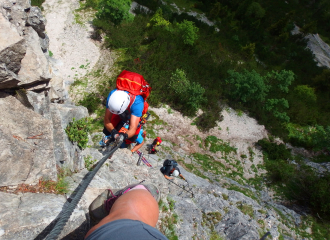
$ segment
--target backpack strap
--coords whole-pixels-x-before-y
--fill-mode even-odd
[[[136,97],[137,96],[131,93],[129,91],[128,94],[130,98],[130,102],[127,109],[129,109],[129,112],[132,112],[130,111],[131,107],[135,101]]]

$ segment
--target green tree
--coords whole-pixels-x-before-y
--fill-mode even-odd
[[[116,25],[118,25],[124,21],[132,21],[134,17],[135,16],[130,13],[129,13],[131,2],[130,0],[100,0],[98,6],[98,11],[96,14],[97,18],[104,20],[109,20],[115,24]]]
[[[320,75],[318,75],[312,79],[314,87],[315,85],[316,87],[316,88],[322,91],[326,91],[330,90],[330,69],[324,69]]]
[[[255,43],[250,43],[243,47],[241,47],[241,49],[245,58],[250,59],[253,57],[255,50]]]
[[[204,96],[205,90],[199,83],[193,82],[189,85],[189,86],[187,90],[185,95],[186,95],[187,104],[193,113],[194,114],[206,100]]]
[[[291,123],[287,124],[287,129],[289,133],[288,137],[296,144],[301,145],[305,147],[310,148],[317,151],[320,150],[326,150],[330,151],[330,126],[324,127],[319,125],[302,127]]]
[[[178,32],[184,43],[185,44],[190,45],[192,46],[198,38],[198,34],[199,28],[195,26],[194,22],[186,20],[185,20],[182,22],[177,24],[177,26]]]
[[[299,85],[294,89],[294,93],[301,102],[302,100],[305,104],[309,105],[313,105],[316,103],[317,97],[315,94],[315,90],[307,85]]]
[[[245,16],[249,18],[260,19],[264,17],[266,12],[264,8],[257,2],[252,2],[249,6],[246,11]]]
[[[280,120],[285,122],[289,122],[290,120],[290,119],[286,112],[283,110],[289,108],[289,105],[287,100],[283,98],[280,99],[267,99],[266,103],[265,104],[265,109],[273,114],[274,117]]]
[[[289,97],[290,107],[289,113],[290,117],[293,121],[293,122],[297,123],[301,125],[312,125],[316,124],[316,120],[318,116],[317,99],[314,89],[306,85],[297,85],[299,86],[295,87],[292,93]]]
[[[262,103],[265,99],[269,90],[269,86],[266,85],[262,76],[253,69],[250,73],[248,70],[244,69],[245,70],[241,73],[231,70],[228,71],[229,77],[225,80],[227,84],[230,84],[229,95],[232,97],[244,102],[257,101],[261,101]]]
[[[187,79],[185,71],[181,69],[176,69],[176,70],[173,74],[172,72],[171,80],[169,84],[170,88],[172,89],[175,94],[176,98],[179,99],[180,103],[186,107],[185,109],[186,113],[193,114],[198,110],[198,109],[206,100],[204,96],[205,90],[199,83],[191,82]]]
[[[185,71],[181,69],[175,69],[177,70],[173,73],[172,74],[170,82],[170,84],[169,84],[171,88],[175,93],[180,95],[184,94],[187,90],[189,85],[190,84],[188,79],[187,79]],[[182,96],[181,98],[183,98]]]
[[[294,13],[294,11],[291,11],[284,17],[275,23],[271,25],[268,29],[271,35],[272,34],[274,36],[279,36],[283,33],[287,31],[287,27],[289,22],[290,22],[291,18]]]
[[[171,23],[165,19],[163,17],[162,10],[160,9],[158,9],[151,19],[150,18],[150,22],[147,25],[147,27],[168,27]]]
[[[289,70],[282,70],[278,72],[273,70],[269,73],[266,74],[266,78],[268,83],[272,85],[272,89],[276,91],[277,90],[278,90],[284,93],[288,93],[289,91],[289,86],[291,85],[295,78],[295,76],[293,72]]]

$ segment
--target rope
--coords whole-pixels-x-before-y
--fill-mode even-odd
[[[168,181],[179,187],[185,191],[193,195],[191,196],[194,197],[194,194],[192,190],[191,189],[190,187],[189,190],[185,189],[185,186],[180,184],[176,184],[175,182],[168,179],[167,178]],[[185,180],[188,185],[189,188],[189,182],[188,184],[187,180]]]
[[[56,240],[58,236],[61,232],[69,219],[71,215],[81,198],[88,186],[91,181],[101,167],[104,163],[119,147],[122,144],[123,140],[121,136],[120,139],[117,141],[115,146],[99,161],[93,170],[93,171],[89,172],[78,186],[78,190],[76,190],[76,194],[72,199],[70,203],[67,207],[62,209],[61,213],[58,215],[60,216],[58,221],[55,225],[51,232],[47,236],[46,240]]]

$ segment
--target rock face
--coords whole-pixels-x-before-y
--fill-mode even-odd
[[[53,146],[55,161],[59,166],[66,167],[74,171],[84,168],[84,163],[79,153],[81,152],[80,148],[75,144],[73,145],[69,140],[66,133],[65,134],[65,129],[70,122],[75,118],[77,120],[88,116],[88,112],[86,108],[81,106],[77,106],[69,104],[56,104],[52,102],[51,94],[39,93],[35,93],[30,90],[27,94],[30,102],[34,109],[34,111],[51,121],[52,130],[53,138]]]
[[[16,1],[0,0],[0,31],[0,89],[6,89],[16,87],[31,87],[31,85],[47,82],[53,77],[51,64],[49,63],[47,51],[49,44],[49,39],[45,32],[45,28],[46,20],[41,13],[41,10],[37,7],[31,7],[29,1],[23,0]],[[45,89],[47,86],[43,86]]]
[[[51,104],[50,110],[52,117],[52,121],[54,129],[54,150],[56,161],[59,165],[63,165],[71,169],[72,171],[77,170],[81,170],[84,166],[84,162],[80,154],[81,151],[77,145],[72,145],[67,136],[64,130],[67,126],[74,118],[77,120],[88,116],[88,112],[86,108],[81,106]]]
[[[307,46],[311,51],[314,55],[314,59],[319,67],[325,67],[330,68],[330,49],[329,45],[322,40],[319,35],[320,34],[309,34],[304,38],[308,40],[307,45]],[[299,27],[295,25],[295,28],[290,32],[294,35],[296,34],[300,34]]]
[[[25,55],[21,62],[21,68],[18,74],[21,81],[19,84],[19,86],[29,85],[41,81],[49,81],[52,77],[52,70],[50,65],[40,46],[39,37],[36,31],[32,27],[28,27],[26,31],[27,33],[26,39],[27,45],[27,50]]]
[[[330,68],[330,49],[329,45],[324,42],[319,36],[318,34],[310,34],[305,37],[309,40],[308,41],[307,45],[310,50],[314,53],[315,59],[318,64],[317,65],[321,67],[324,66],[328,68]]]
[[[17,74],[21,67],[21,61],[25,55],[26,51],[25,43],[25,39],[20,36],[16,29],[12,27],[10,23],[6,20],[2,14],[0,14],[0,74],[0,89],[8,88],[13,87],[19,82]]]
[[[33,193],[17,194],[19,195],[0,192],[0,214],[1,218],[0,223],[0,238],[4,240],[19,239],[44,239],[45,236],[43,232],[44,228],[54,220],[54,216],[60,213],[61,210],[66,201],[65,197],[61,195]],[[84,211],[80,209],[76,209],[65,228],[60,236],[60,238],[64,237],[72,232],[80,226],[76,224],[82,223],[85,219],[85,215]],[[76,239],[82,239],[82,236],[78,235]]]
[[[11,96],[3,94],[0,99],[0,132],[1,136],[0,139],[1,143],[0,150],[0,186],[15,185],[22,183],[30,184],[36,182],[39,178],[43,177],[55,180],[57,178],[53,145],[53,131],[51,121],[45,118],[31,110],[23,106],[18,100]],[[39,134],[40,137],[33,139],[28,139]]]
[[[280,237],[279,230],[283,229],[291,233],[290,227],[300,224],[300,216],[282,206],[276,205],[277,211],[271,208],[273,203],[271,199],[264,201],[265,197],[248,197],[242,193],[224,188],[217,184],[213,184],[193,174],[186,171],[179,165],[181,171],[189,183],[189,188],[194,192],[194,197],[176,185],[187,185],[183,180],[177,179],[172,183],[166,180],[159,170],[164,160],[153,155],[146,157],[153,167],[148,167],[144,164],[136,166],[137,156],[133,156],[128,149],[120,149],[103,165],[90,184],[66,226],[61,236],[65,236],[79,227],[79,237],[73,237],[67,239],[82,239],[88,228],[89,221],[87,216],[89,204],[105,189],[120,189],[132,183],[137,183],[144,180],[157,186],[161,192],[163,205],[167,205],[167,210],[161,207],[159,220],[156,227],[167,233],[168,217],[177,214],[178,221],[174,225],[176,234],[179,239],[189,240],[194,238],[201,239],[210,239],[210,236],[220,236],[226,239],[260,239],[259,233],[270,231],[274,239]],[[7,206],[0,213],[0,235],[2,230],[2,239],[33,239],[38,236],[48,233],[52,228],[50,224],[59,214],[61,206],[65,206],[65,198],[61,196],[48,194],[29,194],[17,195],[5,193],[0,193],[1,204]],[[75,190],[88,172],[85,168],[84,170],[66,178],[71,192]],[[82,155],[97,160],[102,159],[102,155],[97,149],[89,148],[82,152]],[[282,223],[278,211],[288,220],[287,224]],[[18,215],[9,220],[8,216],[12,212],[17,212],[18,208]],[[18,224],[12,222],[19,218]],[[38,198],[38,206],[34,201]],[[19,205],[19,196],[22,201]],[[169,207],[170,201],[172,205]]]
[[[34,6],[30,8],[30,9],[26,23],[27,23],[27,26],[31,26],[38,34],[40,38],[44,39],[46,36],[47,35],[43,32],[45,31],[46,19],[42,14],[40,8]]]

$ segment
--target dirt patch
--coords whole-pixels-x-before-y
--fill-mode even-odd
[[[164,107],[158,108],[149,108],[153,111],[168,125],[154,125],[155,130],[157,130],[157,134],[163,139],[174,143],[174,151],[180,151],[184,150],[187,154],[198,152],[204,154],[212,155],[216,160],[222,162],[227,168],[232,168],[233,164],[237,164],[237,159],[244,168],[244,178],[255,177],[255,172],[251,171],[252,165],[258,166],[256,165],[263,163],[262,153],[254,145],[259,139],[267,138],[268,134],[267,131],[263,125],[259,125],[256,120],[248,116],[244,112],[238,115],[235,110],[228,108],[222,111],[223,121],[217,123],[217,126],[206,132],[201,132],[193,122],[194,118],[183,117],[181,113],[171,109],[166,104]],[[230,154],[230,159],[235,162],[229,163],[224,158],[224,154],[220,152],[212,153],[207,149],[203,148],[203,142],[199,139],[203,140],[210,135],[212,135],[224,141],[224,142],[237,149],[235,154]]]
[[[64,79],[67,86],[73,82],[77,78],[84,76],[97,62],[100,56],[99,48],[90,37],[93,29],[90,23],[93,17],[93,12],[83,14],[83,17],[80,17],[81,14],[74,11],[80,7],[79,0],[55,1],[57,0],[46,0],[43,4],[44,11],[43,13],[47,20],[46,29],[47,34],[50,40],[49,49],[53,55],[55,68],[54,73],[60,76]]]

